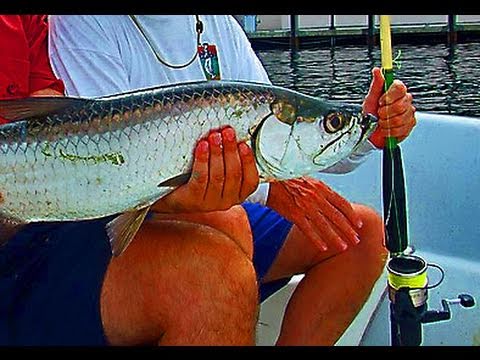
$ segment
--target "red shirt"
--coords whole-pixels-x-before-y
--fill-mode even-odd
[[[48,29],[47,19],[47,15],[0,15],[0,98],[15,98],[28,97],[32,92],[48,88],[64,93],[64,85],[62,81],[56,78],[50,66],[47,47],[48,39],[47,33]],[[0,117],[0,124],[4,121]]]

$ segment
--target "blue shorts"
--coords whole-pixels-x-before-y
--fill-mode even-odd
[[[243,206],[247,213],[252,230],[254,250],[253,260],[260,286],[260,300],[263,301],[271,295],[289,282],[290,278],[287,278],[267,283],[262,283],[262,280],[273,263],[278,253],[283,245],[293,224],[271,209],[260,204],[244,203]]]
[[[100,294],[104,277],[111,255],[111,250],[104,227],[112,218],[106,218],[100,220],[63,223],[41,223],[28,225],[12,238],[7,244],[0,248],[0,345],[66,346],[102,346],[107,344],[102,327],[100,311]],[[243,204],[248,214],[254,236],[254,260],[260,281],[268,270],[282,245],[291,227],[290,223],[271,210],[260,205],[252,204]],[[260,285],[261,301],[287,283],[289,278],[273,283]]]

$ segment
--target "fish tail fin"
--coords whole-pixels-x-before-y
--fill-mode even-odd
[[[138,231],[146,216],[150,208],[150,206],[145,207],[145,208],[138,210],[126,212],[120,215],[111,221],[106,225],[106,229],[111,246],[113,255],[117,256],[121,255],[131,242]]]

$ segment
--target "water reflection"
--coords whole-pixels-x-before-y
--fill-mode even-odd
[[[441,44],[429,45],[399,45],[394,47],[394,53],[401,51],[400,61],[401,67],[396,69],[396,77],[406,83],[414,97],[414,104],[419,111],[423,111],[480,117],[480,85],[478,81],[480,74],[480,52],[478,43],[467,43],[450,45]],[[301,49],[293,52],[283,49],[257,51],[270,76],[273,83],[313,95],[330,99],[361,103],[368,90],[370,84],[372,67],[381,65],[379,46],[336,46],[313,49]]]

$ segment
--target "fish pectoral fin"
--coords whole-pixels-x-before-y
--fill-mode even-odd
[[[173,177],[168,179],[157,185],[159,187],[176,187],[184,184],[188,182],[191,176],[191,172],[187,172],[189,173],[184,173]]]
[[[0,100],[0,116],[11,121],[23,120],[28,118],[41,116],[43,115],[56,113],[70,107],[83,105],[89,100],[87,99],[68,97],[63,97],[50,96],[46,97],[35,97],[18,99],[4,100]]]
[[[0,216],[0,246],[2,246],[6,244],[12,237],[26,225],[26,223],[18,221],[14,219],[11,219]]]
[[[106,226],[107,233],[111,246],[113,256],[119,256],[128,246],[131,242],[138,231],[146,216],[151,206],[147,206],[142,209],[126,212],[120,215],[111,221]]]

